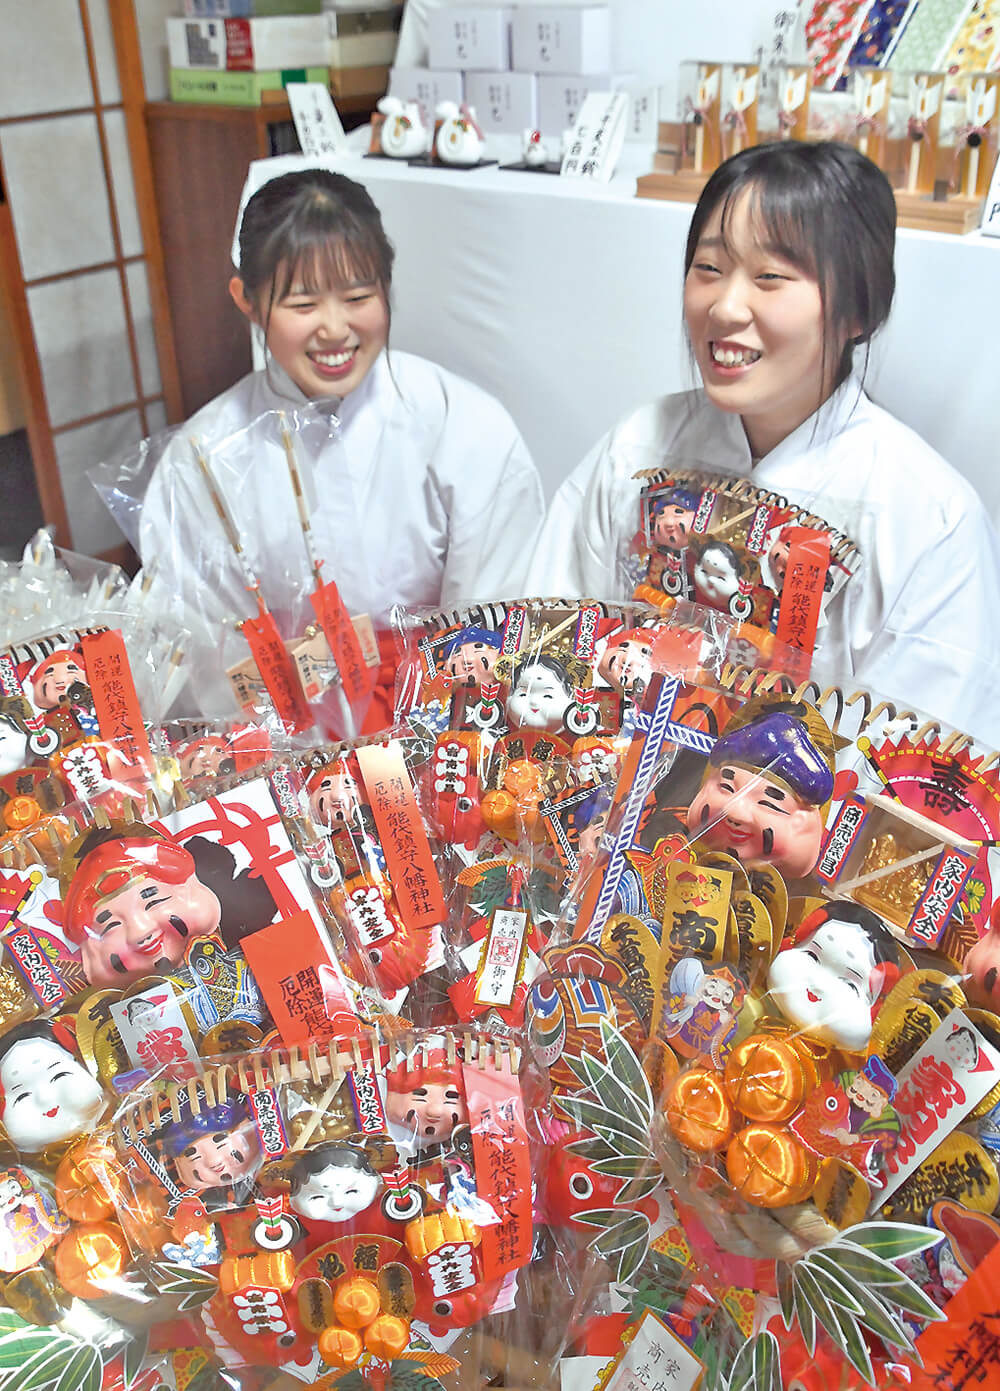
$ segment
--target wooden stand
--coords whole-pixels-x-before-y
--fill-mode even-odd
[[[937,201],[925,194],[912,193],[896,189],[895,194],[899,227],[963,235],[976,229],[981,219],[984,200],[952,197]]]
[[[706,173],[699,174],[685,169],[675,173],[661,172],[658,166],[656,171],[637,179],[636,197],[685,202],[692,204],[696,203],[710,175]]]

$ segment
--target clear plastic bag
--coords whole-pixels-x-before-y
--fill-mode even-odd
[[[185,715],[231,715],[237,699],[243,708],[253,708],[256,682],[262,681],[285,724],[302,731],[315,719],[337,734],[352,734],[361,724],[374,684],[343,602],[359,604],[372,589],[362,551],[349,543],[363,523],[336,418],[313,409],[266,412],[222,439],[191,438],[182,427],[145,440],[133,456],[99,466],[92,478],[113,515],[153,573],[150,592],[160,609],[190,630],[196,647],[196,677],[187,694]],[[313,537],[312,520],[322,491],[324,532]],[[336,556],[331,565],[317,559]]]
[[[625,566],[626,581],[635,588],[635,597],[667,610],[677,598],[689,599],[776,634],[778,641],[811,656],[826,608],[862,563],[855,542],[812,512],[799,508],[777,494],[753,486],[749,479],[672,467],[643,471],[639,523]]]
[[[464,1366],[474,1385],[491,1352],[488,1332],[504,1334],[509,1360],[530,1358],[536,1330],[518,1286],[534,1252],[530,1185],[529,1106],[518,1080],[518,1053],[477,1035],[439,1032],[333,1039],[321,1046],[234,1057],[180,1085],[150,1085],[126,1098],[114,1125],[115,1159],[108,1164],[124,1226],[161,1287],[188,1291],[204,1344],[240,1386],[251,1368],[282,1367],[303,1381],[341,1377],[369,1366],[446,1376]]]
[[[712,690],[666,674],[651,683],[594,870],[543,959],[527,1005],[529,1041],[553,1082],[555,1113],[571,1120],[577,1214],[595,1258],[627,1260],[634,1297],[615,1369],[634,1371],[631,1347],[699,1358],[709,1386],[778,1358],[786,1383],[821,1387],[831,1375],[857,1385],[923,1384],[915,1360],[928,1347],[944,1387],[962,1385],[936,1331],[945,1301],[958,1300],[960,1347],[983,1342],[969,1307],[988,1310],[989,1256],[1000,1230],[991,1214],[1000,1198],[995,1142],[1000,1060],[992,899],[998,802],[995,759],[963,735],[869,695],[730,668]],[[652,1156],[663,1173],[673,1215],[658,1235],[652,1213],[642,1214]],[[583,1328],[621,1312],[604,1290],[581,1303]],[[615,1195],[601,1187],[612,1178],[631,1187]]]

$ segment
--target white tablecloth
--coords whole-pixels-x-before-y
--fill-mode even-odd
[[[627,145],[622,172],[606,187],[490,168],[463,171],[414,169],[390,160],[343,156],[328,164],[368,186],[398,252],[393,291],[392,342],[460,372],[497,396],[515,418],[536,460],[549,496],[595,440],[631,407],[660,394],[697,384],[681,331],[681,263],[691,206],[634,199],[635,175],[651,167],[650,152]],[[1000,240],[901,230],[897,246],[897,298],[892,318],[873,356],[868,388],[876,400],[918,431],[977,486],[994,518],[1000,518],[1000,470],[991,422],[996,419],[1000,374],[987,342],[988,323],[1000,302]],[[298,155],[257,162],[249,169],[245,198],[270,177],[313,163]]]

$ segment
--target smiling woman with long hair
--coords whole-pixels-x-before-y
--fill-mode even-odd
[[[888,319],[894,294],[895,201],[886,176],[853,148],[835,143],[788,142],[755,147],[726,160],[708,180],[691,220],[684,263],[684,319],[703,389],[668,396],[637,410],[609,431],[562,486],[551,506],[529,575],[530,592],[624,598],[617,560],[639,523],[637,470],[670,465],[741,474],[826,518],[858,541],[865,566],[830,604],[817,653],[823,675],[844,683],[855,677],[885,694],[916,704],[984,740],[1000,743],[1000,712],[994,695],[1000,678],[996,615],[1000,601],[1000,546],[976,491],[916,434],[870,400],[864,389],[871,340]],[[933,325],[927,324],[928,351],[932,351]]]

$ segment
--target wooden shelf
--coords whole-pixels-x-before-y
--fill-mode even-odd
[[[265,93],[265,100],[257,106],[239,106],[214,103],[195,103],[163,101],[146,103],[147,120],[213,121],[245,124],[248,120],[259,127],[292,120],[290,107],[286,98],[277,94],[270,100]],[[340,115],[369,115],[384,92],[377,92],[358,96],[335,96],[334,100]]]

